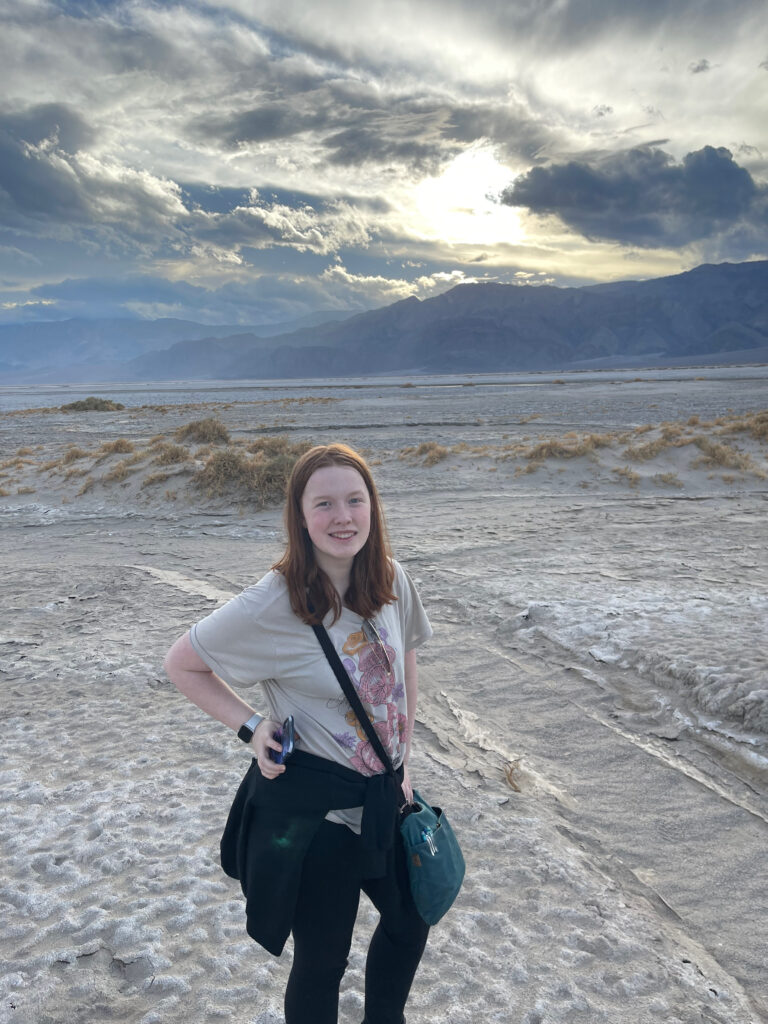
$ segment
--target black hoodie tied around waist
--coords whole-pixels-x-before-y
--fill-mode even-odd
[[[286,771],[272,781],[263,777],[254,758],[236,793],[221,841],[221,865],[226,874],[239,881],[246,900],[246,927],[249,935],[272,954],[279,956],[291,931],[305,853],[328,811],[363,806],[361,845],[363,856],[362,877],[380,877],[385,874],[387,855],[396,839],[402,769],[368,777],[335,762],[296,750],[286,764]]]

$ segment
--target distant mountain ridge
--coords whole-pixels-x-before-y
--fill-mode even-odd
[[[199,339],[229,337],[246,331],[250,337],[272,337],[325,323],[331,319],[341,320],[350,313],[325,311],[315,313],[283,323],[258,325],[212,325],[173,318],[146,320],[124,318],[96,319],[75,318],[61,321],[44,321],[0,325],[0,372],[13,373],[23,371],[51,372],[60,369],[74,369],[85,363],[83,369],[121,365],[144,354],[161,351],[180,341],[194,342]]]
[[[215,379],[355,376],[382,373],[464,373],[567,369],[581,366],[656,365],[702,361],[768,361],[768,261],[703,266],[681,274],[640,282],[631,281],[572,288],[464,283],[439,296],[421,301],[412,297],[379,309],[271,337],[260,337],[248,328],[224,336],[221,329],[178,341],[162,351],[146,351],[112,369],[111,380]]]

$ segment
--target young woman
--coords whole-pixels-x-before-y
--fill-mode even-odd
[[[250,744],[255,758],[237,794],[222,841],[222,864],[227,873],[240,880],[245,896],[248,934],[278,956],[290,932],[294,939],[294,958],[285,995],[285,1024],[337,1024],[339,986],[345,970],[361,891],[366,893],[381,915],[366,957],[365,1024],[404,1024],[405,1004],[429,931],[413,906],[398,826],[398,806],[404,802],[399,788],[379,760],[349,704],[311,626],[323,623],[395,768],[406,800],[413,796],[407,768],[418,692],[415,648],[431,636],[431,628],[408,574],[390,555],[380,500],[369,469],[362,456],[343,444],[312,447],[296,464],[289,480],[285,516],[287,543],[283,556],[263,578],[197,624],[171,648],[164,665],[172,682],[192,701]],[[294,716],[297,738],[294,752],[280,765],[269,754],[282,748],[274,736],[288,715]],[[264,717],[229,687],[261,683]]]

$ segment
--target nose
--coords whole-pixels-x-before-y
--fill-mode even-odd
[[[342,503],[341,505],[337,506],[334,518],[337,523],[346,523],[351,521],[351,515],[346,505]]]

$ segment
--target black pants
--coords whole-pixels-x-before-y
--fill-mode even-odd
[[[404,1007],[425,946],[429,929],[418,914],[412,901],[402,845],[399,838],[389,855],[387,875],[376,879],[361,879],[360,838],[344,825],[323,821],[305,859],[293,931],[294,959],[285,995],[285,1024],[337,1024],[340,983],[346,968],[361,890],[365,892],[381,915],[367,954],[365,982],[365,1024],[405,1024]]]

